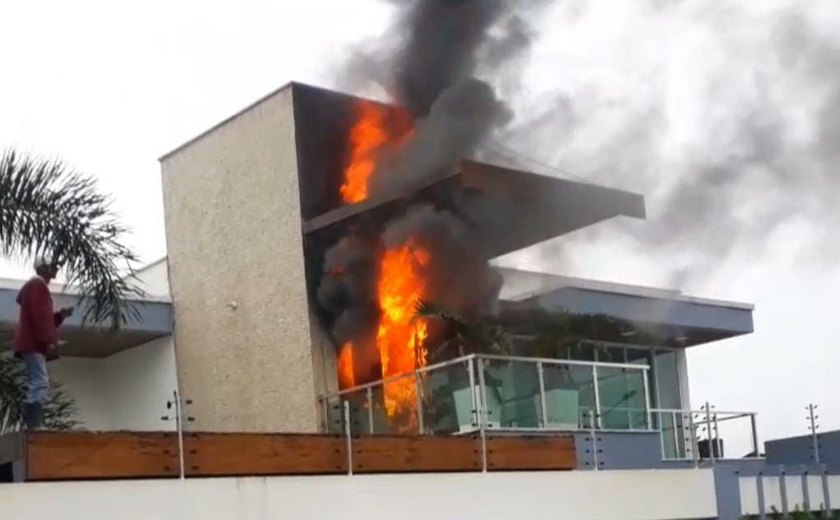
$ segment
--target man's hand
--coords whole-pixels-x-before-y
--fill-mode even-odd
[[[59,358],[58,347],[58,343],[53,343],[48,345],[45,351],[45,357],[46,361],[51,361],[55,360]]]
[[[73,307],[65,307],[67,308],[62,308],[59,312],[59,313],[63,319],[65,319],[73,315],[74,309]]]

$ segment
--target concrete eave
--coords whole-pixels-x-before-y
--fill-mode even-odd
[[[562,311],[580,314],[604,314],[636,325],[637,330],[647,332],[654,331],[669,343],[688,347],[741,335],[753,332],[753,305],[746,303],[700,298],[685,295],[678,291],[636,286],[501,268],[507,284],[501,296],[502,304],[517,308],[529,307],[550,311]],[[512,290],[510,285],[518,285],[520,290]],[[628,336],[627,341],[632,344],[632,336]]]
[[[59,330],[59,339],[63,342],[60,348],[61,354],[66,357],[105,357],[129,348],[135,347],[156,339],[172,334],[173,326],[172,305],[167,297],[150,297],[129,302],[135,305],[140,314],[140,320],[130,320],[117,331],[110,330],[109,324],[82,325],[84,309],[80,307],[80,297],[73,288],[58,288],[55,284],[51,288],[55,309],[70,306],[77,307],[77,312],[67,320]],[[19,311],[16,299],[22,280],[0,280],[0,331],[12,332],[17,322]]]
[[[486,245],[488,257],[492,258],[536,244],[616,216],[645,218],[644,198],[638,194],[474,161],[466,159],[453,173],[390,195],[369,199],[357,204],[343,206],[305,222],[302,229],[307,235],[353,224],[355,219],[373,219],[383,222],[403,209],[405,201],[425,200],[435,204],[445,199],[469,223],[479,238],[479,243]]]

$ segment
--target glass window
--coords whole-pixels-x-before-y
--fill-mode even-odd
[[[672,351],[661,350],[657,350],[655,354],[654,367],[658,398],[657,407],[665,409],[681,409],[681,404],[678,371],[678,366],[676,353]]]
[[[506,428],[537,428],[540,424],[539,409],[540,405],[539,390],[539,380],[536,363],[515,361],[490,360],[485,363],[484,375],[489,413],[489,423],[493,426],[497,425]]]
[[[643,371],[623,368],[606,367],[600,366],[597,371],[598,375],[598,385],[601,413],[602,426],[606,429],[647,429],[647,411],[645,401]]]
[[[648,386],[650,397],[650,401],[651,407],[658,407],[658,403],[656,393],[656,386],[654,378],[653,350],[648,348],[626,348],[627,363],[646,365],[650,368],[647,372],[648,380]]]
[[[574,429],[583,428],[590,429],[590,417],[594,415],[596,409],[592,367],[587,366],[569,365],[544,365],[544,377],[547,418],[546,422],[548,427]]]

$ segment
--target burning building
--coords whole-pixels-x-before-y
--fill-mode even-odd
[[[299,84],[289,84],[162,158],[171,290],[174,301],[176,348],[182,394],[194,401],[197,428],[214,430],[323,431],[325,422],[319,398],[361,384],[410,373],[428,364],[456,356],[457,350],[440,349],[446,326],[418,314],[417,307],[425,302],[468,319],[494,315],[528,301],[536,309],[544,304],[537,296],[499,299],[500,292],[511,294],[511,283],[536,277],[490,267],[493,258],[616,216],[645,217],[641,195],[527,172],[471,159],[478,142],[457,131],[461,144],[454,147],[429,135],[424,120],[406,109]],[[415,416],[416,388],[397,382],[384,386],[380,402],[390,420]],[[749,319],[723,331],[721,337],[751,331],[751,313]],[[686,322],[663,334],[664,342],[686,334]],[[660,323],[664,319],[632,316],[635,321]]]

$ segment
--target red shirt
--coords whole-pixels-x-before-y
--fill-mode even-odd
[[[38,275],[25,283],[18,294],[17,301],[20,307],[19,320],[16,328],[13,346],[17,354],[45,353],[48,345],[57,342],[57,329],[63,321],[63,317],[59,314],[54,312],[52,300],[47,283]]]

